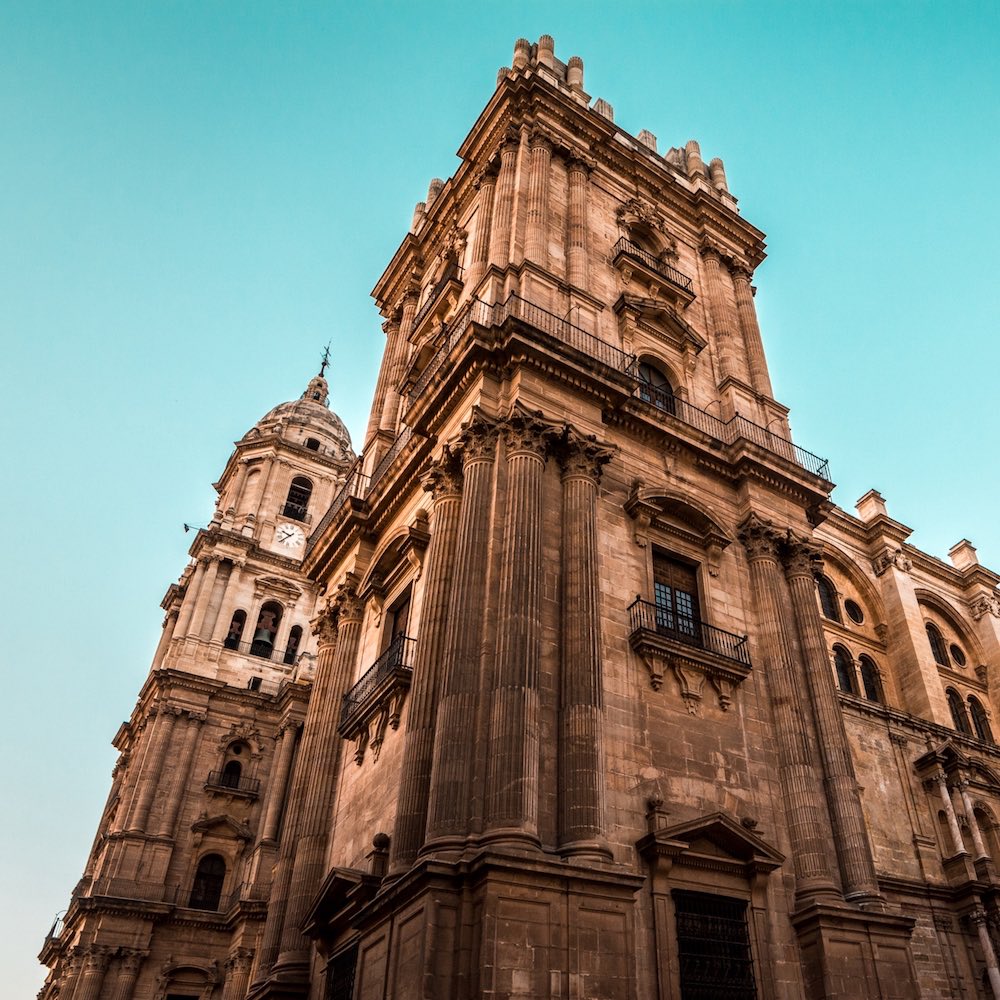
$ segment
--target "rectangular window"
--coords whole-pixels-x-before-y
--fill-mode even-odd
[[[336,955],[327,965],[326,976],[327,974],[325,1000],[353,1000],[354,988],[358,949],[356,945]]]
[[[697,587],[697,574],[695,565],[682,562],[659,552],[653,552],[654,599],[657,628],[696,640],[699,633],[700,617]]]
[[[682,1000],[757,1000],[748,926],[746,901],[719,895],[676,890],[672,894],[675,907]]]

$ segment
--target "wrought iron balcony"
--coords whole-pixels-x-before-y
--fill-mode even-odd
[[[216,790],[234,793],[245,796],[258,796],[260,788],[260,783],[259,779],[245,777],[238,775],[232,775],[220,770],[211,770],[205,782],[206,789]]]
[[[632,632],[647,631],[684,643],[749,666],[750,660],[746,634],[741,636],[708,624],[697,618],[678,614],[671,609],[637,598],[629,608]]]
[[[659,259],[626,238],[621,238],[614,246],[612,256],[614,260],[622,256],[628,257],[686,292],[692,292],[692,280],[670,265]]]
[[[261,640],[239,641],[228,636],[223,642],[224,648],[236,652],[271,661],[277,661],[287,664],[293,664],[300,649],[277,650],[270,643]]]
[[[357,712],[371,700],[374,694],[380,690],[388,680],[403,672],[409,677],[412,673],[412,658],[416,640],[404,635],[398,635],[385,651],[343,697],[340,725],[342,729]]]

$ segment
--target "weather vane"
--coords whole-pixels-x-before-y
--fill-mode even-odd
[[[320,374],[321,377],[325,376],[325,371],[329,364],[330,344],[332,341],[326,345],[321,363]]]

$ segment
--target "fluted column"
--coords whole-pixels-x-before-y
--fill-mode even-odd
[[[386,342],[384,348],[368,423],[363,443],[362,451],[368,448],[370,441],[378,432],[383,412],[387,387],[391,374],[393,359],[393,353],[396,347],[395,340],[398,330],[398,316],[382,322],[382,330],[386,337]]]
[[[816,727],[827,802],[829,808],[845,897],[858,903],[880,899],[874,860],[833,675],[830,669],[817,603],[814,576],[819,567],[819,550],[801,541],[788,540],[785,549],[785,571],[791,593],[794,615],[805,662],[807,682]]]
[[[263,514],[270,509],[270,498],[273,487],[276,472],[279,465],[279,460],[271,456],[267,461],[267,468],[262,486],[255,514],[255,520],[259,522]]]
[[[307,782],[297,834],[293,874],[290,885],[279,958],[281,964],[308,962],[308,943],[301,931],[301,926],[325,873],[325,853],[331,822],[343,742],[337,732],[342,700],[354,677],[364,606],[351,583],[341,586],[333,601],[338,619],[336,648],[324,677],[317,676],[305,724],[302,751],[302,767]]]
[[[527,412],[516,411],[502,428],[506,449],[506,489],[503,544],[498,591],[497,641],[490,696],[490,717],[485,799],[485,831],[491,839],[537,841],[539,742],[538,719],[538,688],[540,609],[542,483],[545,461],[553,434],[552,427]]]
[[[750,272],[744,266],[736,265],[731,272],[738,317],[745,349],[751,384],[755,391],[770,398],[773,394],[752,293]]]
[[[222,996],[222,1000],[244,1000],[247,990],[253,955],[252,950],[245,948],[237,948],[227,959],[224,964],[225,978]]]
[[[159,836],[169,837],[173,836],[178,814],[189,782],[191,766],[200,728],[206,717],[203,713],[188,712],[187,726],[179,756],[175,774],[170,788],[168,800],[165,806],[158,833]]]
[[[395,345],[391,369],[385,395],[385,403],[379,430],[394,435],[397,429],[401,396],[401,383],[405,373],[409,349],[408,339],[412,331],[413,321],[417,308],[419,287],[415,284],[411,284],[404,294],[399,327],[394,336]]]
[[[567,261],[567,277],[570,284],[578,288],[587,289],[588,283],[589,267],[587,242],[588,236],[588,181],[590,168],[587,162],[578,156],[572,156],[568,163]]]
[[[968,853],[964,845],[964,841],[957,815],[955,811],[946,775],[943,771],[939,771],[931,777],[938,787],[942,804],[952,837],[956,855]]]
[[[172,607],[167,613],[164,619],[162,632],[153,658],[152,665],[153,670],[158,669],[162,663],[167,649],[174,634],[178,619],[178,608]]]
[[[479,692],[480,658],[486,595],[491,502],[497,431],[493,422],[477,415],[459,437],[455,448],[462,460],[464,485],[454,557],[454,573],[449,602],[441,669],[441,692],[435,729],[425,849],[440,850],[462,845],[467,831],[472,764],[468,736],[470,725],[475,718]]]
[[[86,953],[82,972],[74,996],[74,1000],[98,1000],[103,984],[107,968],[110,961],[110,950],[103,946],[91,946]]]
[[[597,493],[603,465],[611,459],[612,451],[587,438],[571,437],[561,458],[563,487],[561,556],[562,564],[560,705],[559,710],[559,848],[563,855],[607,860],[612,856],[604,840],[603,684],[602,671],[597,524]]]
[[[489,252],[497,174],[496,170],[490,165],[475,182],[479,195],[479,201],[476,218],[476,227],[472,250],[472,255],[465,282],[468,288],[474,289],[485,274],[489,263]]]
[[[759,647],[763,657],[762,665],[772,709],[779,775],[782,787],[796,879],[796,897],[799,903],[819,898],[834,902],[840,898],[822,832],[824,824],[817,808],[818,781],[795,682],[791,649],[783,619],[781,589],[783,582],[778,553],[782,535],[754,514],[740,528],[740,539],[746,548],[759,625]]]
[[[144,758],[136,797],[128,827],[130,832],[144,832],[151,805],[157,789],[165,758],[179,710],[170,706],[163,706],[158,709],[149,752]]]
[[[133,1000],[133,992],[136,980],[143,961],[146,956],[145,952],[134,949],[127,949],[121,952],[117,977],[112,1000]]]
[[[724,297],[721,274],[722,260],[718,249],[710,244],[704,244],[701,248],[704,264],[716,353],[719,369],[718,373],[720,382],[729,377],[736,377],[739,370],[736,352],[736,336],[729,308]]]
[[[994,1000],[1000,1000],[1000,967],[987,924],[989,919],[984,907],[978,906],[969,915],[970,922],[975,926],[986,965],[989,982]]]
[[[174,634],[180,639],[187,635],[192,616],[196,608],[205,571],[205,564],[199,560],[195,566],[185,588],[184,597],[182,601]]]
[[[220,564],[220,557],[213,554],[206,557],[203,578],[198,595],[198,603],[193,614],[189,634],[195,637],[200,637],[205,625],[206,620],[217,578]]]
[[[504,267],[510,262],[515,183],[519,138],[516,131],[511,130],[500,149],[500,168],[496,186],[495,205],[489,245],[489,264]]]
[[[272,843],[277,840],[283,806],[284,805],[299,727],[296,722],[286,722],[280,729],[276,737],[275,759],[269,782],[269,786],[263,822],[261,826],[261,842]]]
[[[958,787],[968,822],[973,842],[976,852],[976,860],[988,859],[990,855],[984,841],[980,827],[975,815],[974,807],[969,792],[969,783],[967,779],[963,778],[958,781]]]
[[[234,609],[232,605],[232,595],[240,579],[245,560],[239,559],[233,559],[231,568],[221,597],[213,631],[211,635],[211,642],[219,644],[223,644],[227,636]]]
[[[434,503],[431,540],[425,562],[423,600],[411,689],[408,698],[406,733],[394,835],[391,841],[391,871],[403,871],[414,862],[425,838],[436,722],[441,686],[441,669],[444,656],[462,493],[461,464],[448,448],[444,456],[424,480],[424,488],[433,491]]]
[[[548,217],[549,183],[552,149],[552,143],[542,131],[534,130],[530,138],[530,159],[525,248],[525,257],[543,268],[548,266]]]
[[[84,949],[78,946],[73,948],[66,961],[62,977],[62,981],[59,985],[59,991],[58,996],[64,1000],[72,1000],[83,970],[84,958]]]

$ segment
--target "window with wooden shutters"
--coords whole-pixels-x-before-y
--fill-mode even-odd
[[[697,584],[697,571],[694,565],[677,560],[659,552],[653,552],[654,599],[657,628],[685,636],[695,637],[699,634],[700,618]]]

